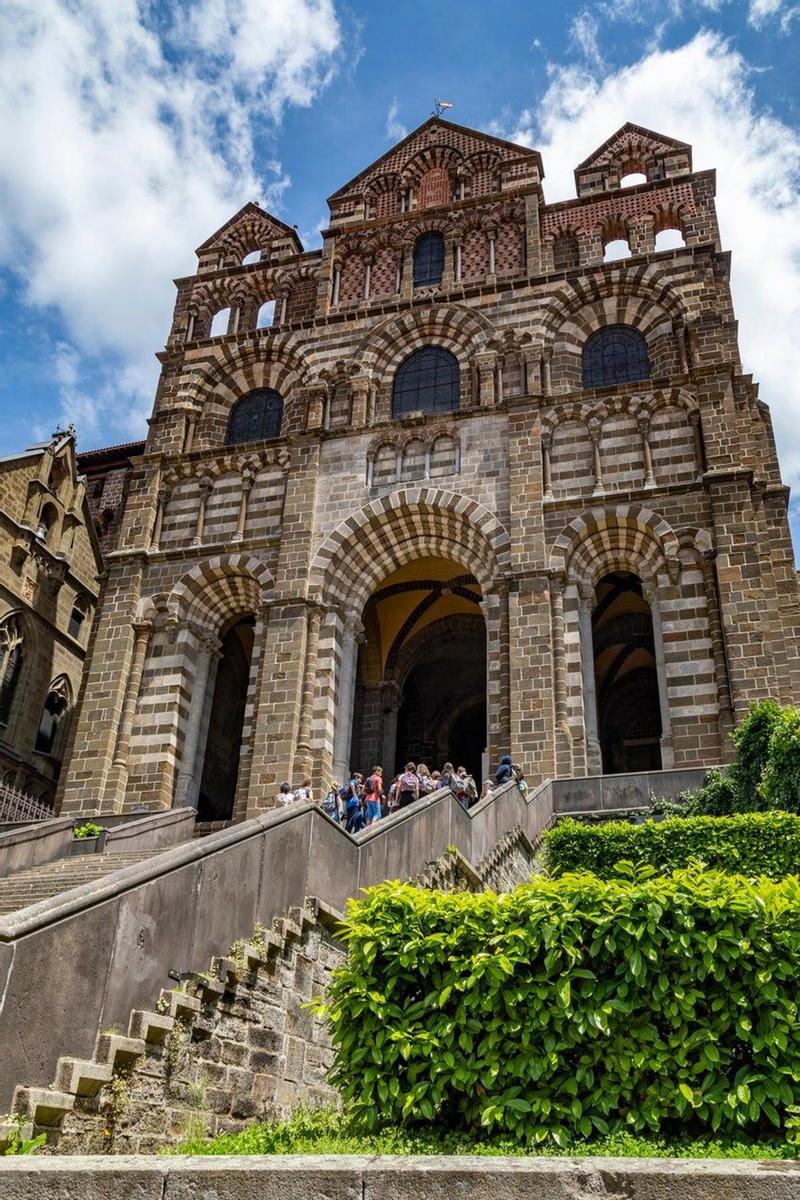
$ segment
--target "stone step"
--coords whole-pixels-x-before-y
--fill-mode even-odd
[[[51,1089],[18,1087],[14,1091],[13,1111],[32,1123],[34,1127],[54,1128],[58,1126],[66,1113],[74,1107],[75,1095]]]
[[[55,1087],[63,1092],[83,1097],[95,1096],[103,1085],[112,1079],[114,1067],[109,1063],[99,1063],[93,1060],[86,1060],[67,1057],[61,1057],[58,1062],[55,1080]]]
[[[166,848],[147,850],[114,852],[64,860],[53,864],[45,864],[22,871],[5,880],[0,880],[0,915],[11,913],[99,879],[114,872],[145,861],[163,852]]]

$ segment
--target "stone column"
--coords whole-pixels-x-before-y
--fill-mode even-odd
[[[729,736],[734,725],[733,710],[724,638],[720,617],[720,613],[715,566],[715,551],[710,551],[700,557],[700,566],[702,574],[715,674],[722,756],[725,760],[732,756],[732,747]]]
[[[705,468],[700,413],[698,409],[694,409],[689,414],[689,418],[692,428],[695,455],[697,471],[697,477],[701,478]]]
[[[361,428],[366,425],[370,383],[367,378],[361,377],[353,379],[351,385],[352,393],[351,428]]]
[[[543,500],[552,500],[553,496],[551,478],[551,462],[552,432],[549,430],[543,430],[541,439],[542,447]]]
[[[133,653],[124,696],[112,765],[106,785],[106,801],[103,805],[103,811],[123,812],[128,775],[128,764],[131,737],[138,701],[149,642],[153,627],[151,621],[133,622],[134,644]]]
[[[604,490],[602,475],[602,470],[600,448],[600,443],[602,431],[602,427],[600,421],[596,418],[591,418],[588,422],[588,428],[593,447],[593,458],[594,480],[592,495],[599,496],[603,494]]]
[[[540,369],[541,375],[541,388],[543,396],[550,396],[552,392],[551,374],[552,348],[546,345],[541,352],[541,365]]]
[[[642,439],[642,443],[645,471],[645,488],[652,488],[656,486],[656,481],[654,475],[652,453],[650,441],[650,415],[642,412],[637,418],[637,423]]]
[[[510,691],[509,600],[507,584],[503,581],[487,594],[481,604],[486,626],[487,720],[487,748],[491,761],[510,751],[511,737],[510,710]]]
[[[295,775],[310,774],[314,765],[311,747],[311,731],[314,695],[317,676],[317,666],[320,628],[323,614],[320,607],[315,604],[309,607],[307,629],[303,687],[298,735],[298,741],[295,759]]]
[[[493,282],[496,276],[495,245],[497,231],[495,228],[491,227],[487,229],[488,245],[488,259],[487,282]]]
[[[401,251],[396,257],[395,270],[395,293],[400,294],[402,289],[403,275],[403,255]]]
[[[662,729],[661,738],[661,757],[663,770],[674,767],[674,755],[672,729],[663,638],[663,630],[659,599],[658,585],[654,579],[642,580],[643,594],[650,608],[654,639],[654,645]]]
[[[685,375],[689,373],[687,343],[687,333],[685,321],[676,321],[673,326],[674,334],[677,345],[680,368],[680,374]]]
[[[371,256],[365,254],[364,259],[365,266],[364,275],[364,280],[363,299],[369,302],[371,291],[371,277],[373,260]]]
[[[187,453],[191,450],[193,446],[197,420],[198,416],[197,412],[190,411],[186,414],[183,444],[183,452]]]
[[[363,639],[363,628],[356,614],[348,614],[343,624],[340,641],[339,678],[336,701],[336,722],[334,744],[334,774],[337,781],[341,783],[349,779],[350,767],[350,745],[352,736],[353,710],[357,672],[358,650],[359,641]]]
[[[588,774],[602,774],[602,754],[598,736],[598,719],[594,657],[592,619],[595,597],[595,588],[589,580],[582,580],[579,586],[579,617],[584,720]]]
[[[199,503],[195,533],[192,543],[193,546],[198,546],[202,544],[205,522],[206,511],[208,500],[214,485],[213,479],[208,476],[201,476],[198,481],[199,495]]]
[[[150,542],[150,550],[154,552],[159,550],[161,536],[163,526],[164,508],[169,495],[169,489],[166,484],[161,484],[158,489],[157,494],[157,499],[153,527]]]
[[[454,244],[454,283],[459,284],[462,279],[462,244],[461,240],[457,240]]]
[[[201,778],[202,762],[201,734],[212,666],[219,657],[221,648],[220,640],[206,630],[196,630],[194,634],[197,646],[189,712],[175,794],[174,807],[188,807],[197,808]]]
[[[479,402],[481,407],[490,407],[495,405],[495,355],[490,352],[483,352],[476,355],[474,360],[477,367],[479,380]]]
[[[255,481],[255,471],[249,467],[245,467],[242,471],[240,479],[241,492],[236,531],[232,537],[232,541],[238,542],[243,539],[245,530],[249,500],[249,496]]]
[[[550,577],[549,585],[551,605],[555,723],[556,769],[559,776],[568,776],[572,774],[571,733],[568,721],[566,679],[565,636],[563,597],[565,582],[563,577]]]

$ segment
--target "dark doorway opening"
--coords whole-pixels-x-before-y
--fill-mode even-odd
[[[464,765],[478,781],[481,774],[482,755],[486,745],[486,660],[485,631],[480,622],[474,633],[453,629],[454,636],[448,637],[447,619],[437,623],[439,637],[431,644],[426,640],[419,648],[419,658],[408,674],[402,686],[402,698],[398,714],[396,755],[393,769],[398,770],[409,760],[425,762],[431,769],[440,768],[445,761],[451,761],[455,766]]]
[[[631,572],[614,572],[603,577],[596,586],[596,604],[592,619],[598,726],[604,773],[661,769],[661,740],[662,726],[652,616],[639,578]]]
[[[236,622],[223,636],[208,724],[208,731],[198,803],[198,820],[221,821],[232,819],[237,784],[243,727],[247,699],[254,633],[254,617],[247,617]]]

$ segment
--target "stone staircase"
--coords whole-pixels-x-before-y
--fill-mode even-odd
[[[164,851],[157,849],[146,849],[90,855],[68,858],[30,868],[0,881],[0,916],[12,913],[80,886],[102,878],[114,872],[149,859]]]
[[[251,941],[236,942],[227,956],[213,959],[207,972],[188,972],[177,988],[162,989],[153,1010],[133,1009],[125,1032],[113,1029],[99,1031],[91,1058],[60,1057],[51,1087],[16,1087],[11,1117],[0,1117],[0,1156],[16,1133],[27,1139],[42,1132],[59,1153],[154,1152],[176,1141],[197,1116],[193,1100],[199,1090],[209,1090],[210,1109],[202,1114],[204,1133],[243,1128],[248,1119],[287,1115],[299,1102],[316,1106],[336,1103],[336,1095],[325,1079],[334,1055],[324,1020],[308,1011],[309,1001],[325,992],[332,970],[346,959],[346,948],[335,939],[342,914],[320,901],[308,898],[304,907],[293,907],[267,930],[257,928]]]

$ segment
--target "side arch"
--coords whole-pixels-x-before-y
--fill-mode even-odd
[[[267,566],[260,560],[247,554],[232,554],[214,557],[196,565],[180,579],[171,592],[167,606],[170,616],[178,621],[195,623],[210,631],[217,632],[229,620],[244,613],[256,613],[266,598],[273,584],[273,577]]]
[[[578,583],[584,581],[595,583],[603,574],[616,569],[630,570],[647,579],[664,572],[673,577],[680,569],[679,540],[669,523],[660,515],[643,507],[622,504],[611,509],[597,507],[589,509],[569,523],[553,544],[549,560],[550,571],[554,576]]]

